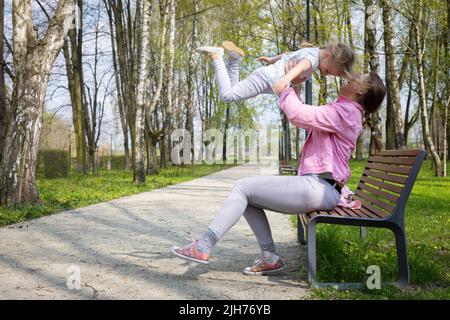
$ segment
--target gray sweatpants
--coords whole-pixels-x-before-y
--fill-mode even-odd
[[[239,81],[239,66],[240,60],[230,58],[226,68],[223,58],[218,58],[220,59],[214,60],[214,64],[219,94],[220,99],[225,102],[231,102],[245,100],[256,96],[260,94],[273,94],[273,91],[269,83],[268,76],[263,66],[252,72],[246,79]]]
[[[261,176],[242,179],[237,181],[233,189],[209,227],[220,239],[243,215],[247,221],[261,246],[268,244],[273,243],[272,235],[264,209],[289,214],[307,213],[316,210],[330,210],[336,207],[340,198],[340,193],[321,177],[314,174],[299,176]]]

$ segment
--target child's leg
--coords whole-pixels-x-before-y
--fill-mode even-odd
[[[240,60],[242,59],[237,59],[229,57],[227,64],[227,71],[230,79],[230,83],[232,87],[233,86],[235,85],[239,82],[240,78]]]
[[[219,93],[221,100],[225,102],[231,102],[245,100],[267,92],[271,89],[269,83],[264,78],[261,73],[256,70],[245,79],[241,81],[234,83],[239,77],[239,65],[237,64],[232,65],[232,73],[230,76],[223,60],[221,57],[213,61],[216,72],[216,80],[218,85]],[[236,71],[236,66],[237,68],[237,74]]]

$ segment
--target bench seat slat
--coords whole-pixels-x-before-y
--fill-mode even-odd
[[[366,168],[364,171],[364,175],[371,177],[379,178],[382,179],[387,180],[391,182],[402,184],[405,184],[407,177],[403,176],[397,176],[372,170]]]
[[[363,205],[362,205],[360,210],[366,215],[371,217],[374,218],[383,218],[387,216],[386,214],[384,215],[377,215],[376,213],[372,212]]]
[[[353,211],[349,211],[347,212],[342,209],[344,208],[338,207],[337,207],[332,210],[337,212],[342,216],[359,217],[360,217],[357,213]]]
[[[371,202],[361,197],[356,195],[356,198],[362,202],[362,206],[371,212],[375,214],[380,217],[385,217],[390,215],[390,213],[385,211],[380,208],[373,206]]]
[[[369,157],[368,162],[384,163],[389,164],[398,164],[411,166],[415,162],[415,158],[413,157],[398,157],[378,156],[373,156]]]
[[[385,156],[407,156],[416,157],[420,151],[419,149],[409,149],[407,150],[382,150],[380,153],[380,155]]]
[[[392,165],[376,163],[372,163],[371,162],[367,163],[366,168],[374,169],[383,171],[391,173],[394,173],[408,175],[411,169],[411,167],[404,167]]]
[[[379,219],[379,217],[375,214],[371,212],[368,210],[362,210],[365,208],[361,207],[361,209],[357,209],[355,210],[348,208],[341,208],[343,211],[348,212],[354,211],[356,213],[362,218],[368,218],[375,219]]]
[[[370,177],[363,175],[360,181],[364,182],[364,184],[370,184],[395,193],[400,194],[403,189],[402,187],[396,185],[390,184],[377,180],[373,179]]]
[[[368,192],[372,193],[376,195],[384,198],[388,200],[394,204],[395,205],[396,204],[398,199],[400,197],[386,192],[382,190],[374,188],[368,185],[364,184],[360,185],[362,186],[358,186],[359,189]]]
[[[396,207],[375,197],[371,195],[366,193],[359,189],[355,189],[355,194],[364,199],[372,203],[385,210],[389,213],[392,213],[395,208]]]

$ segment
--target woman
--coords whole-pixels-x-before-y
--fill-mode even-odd
[[[378,109],[385,97],[385,86],[377,74],[372,73],[356,76],[340,89],[340,95],[335,102],[319,107],[304,105],[292,88],[275,92],[279,97],[280,106],[291,123],[298,127],[307,129],[309,133],[303,148],[298,176],[263,176],[247,178],[237,181],[231,193],[202,237],[185,247],[172,247],[171,252],[178,257],[207,265],[212,248],[243,215],[254,233],[261,248],[261,256],[255,260],[253,265],[244,269],[244,273],[250,275],[276,274],[286,266],[277,254],[276,250],[264,209],[289,214],[306,213],[316,210],[332,210],[340,201],[340,189],[348,180],[350,176],[349,160],[358,138],[362,131],[363,113],[370,114]]]

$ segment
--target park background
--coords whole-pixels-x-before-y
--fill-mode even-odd
[[[224,40],[232,40],[246,51],[241,70],[242,78],[261,65],[255,59],[298,49],[301,42],[306,40],[307,1],[291,0],[252,1],[182,0],[104,0],[100,1],[64,0],[18,1],[0,0],[2,32],[0,74],[0,223],[6,225],[68,209],[80,207],[192,179],[228,167],[224,165],[192,165],[174,166],[171,162],[171,133],[177,128],[185,128],[193,139],[212,127],[224,132],[272,126],[283,135],[288,125],[273,96],[263,96],[243,102],[228,104],[219,101],[212,65],[193,50],[200,45],[219,45]],[[450,180],[447,176],[448,142],[450,138],[449,113],[449,1],[419,0],[410,1],[380,0],[310,0],[310,43],[322,45],[333,39],[348,43],[357,52],[359,72],[379,72],[387,85],[387,98],[378,112],[372,115],[376,133],[381,137],[385,149],[422,148],[427,150],[427,160],[423,166],[407,208],[406,220],[409,243],[412,284],[408,290],[387,289],[380,292],[353,291],[346,293],[322,290],[314,293],[315,297],[424,298],[449,298],[449,244]],[[326,274],[326,280],[340,281],[360,278],[368,259],[373,259],[395,275],[395,259],[392,235],[379,231],[369,232],[368,241],[359,241],[357,229],[319,227],[319,260],[319,273]],[[341,84],[338,78],[324,77],[317,73],[313,78],[313,104],[321,105],[336,98]],[[355,187],[373,143],[370,131],[366,129],[360,138],[351,163],[352,172],[351,189]],[[288,140],[290,156],[295,164],[305,139],[304,130],[290,127]]]

